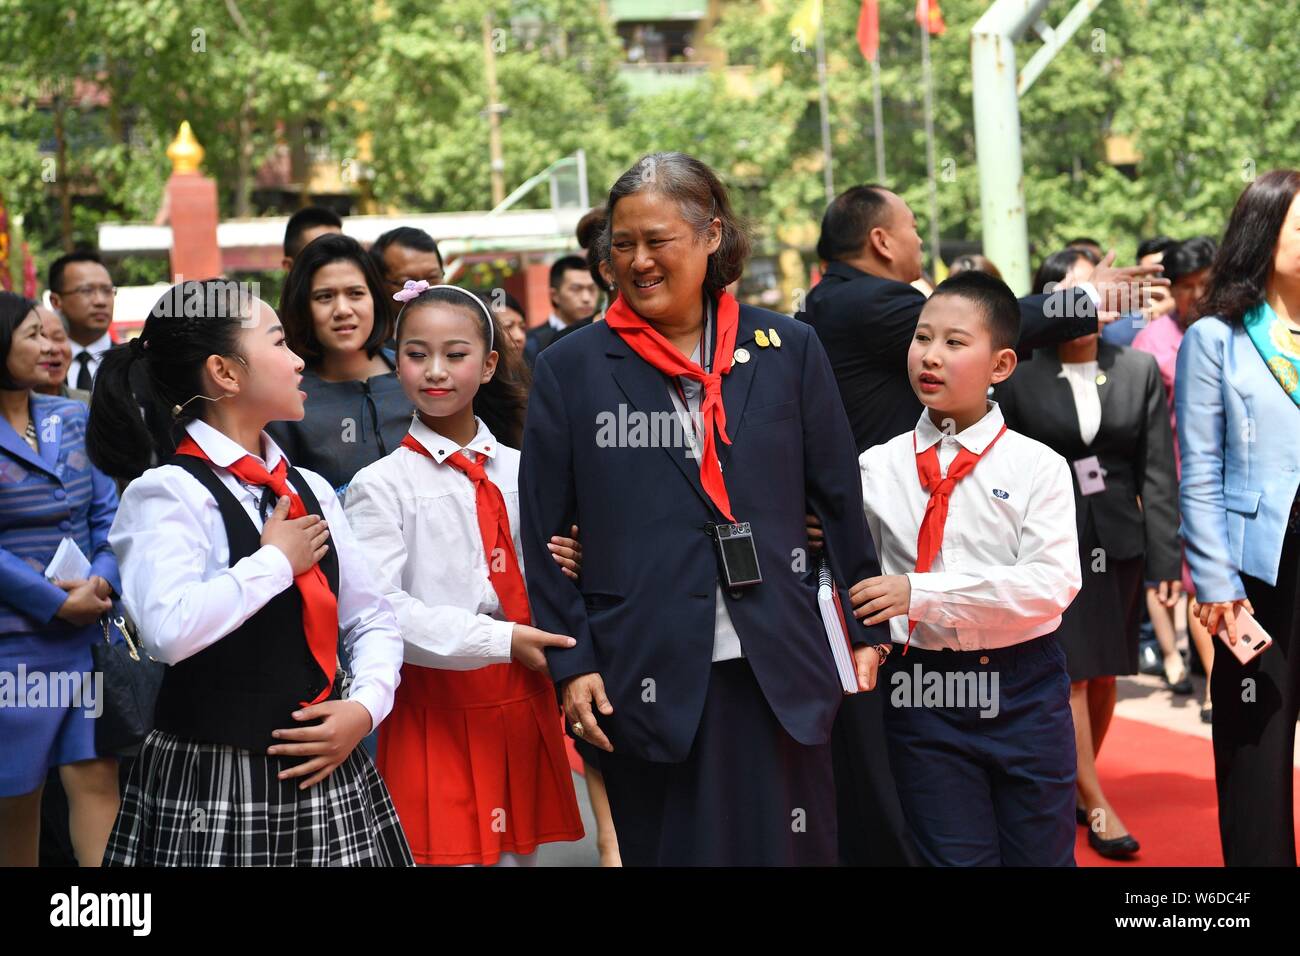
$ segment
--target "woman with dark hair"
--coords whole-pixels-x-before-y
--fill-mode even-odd
[[[397,381],[395,357],[384,345],[392,333],[384,286],[373,260],[354,239],[340,234],[325,234],[307,245],[294,260],[281,297],[280,312],[289,346],[306,362],[302,387],[308,396],[305,415],[301,421],[271,423],[269,432],[290,459],[325,476],[340,495],[356,471],[393,451],[409,427],[413,409]]]
[[[119,502],[113,482],[88,461],[85,448],[87,410],[83,402],[34,393],[67,367],[56,364],[54,344],[46,335],[35,303],[14,293],[0,292],[0,682],[24,689],[18,699],[0,703],[0,866],[37,866],[43,786],[49,770],[56,767],[69,802],[71,843],[80,866],[99,866],[118,806],[117,760],[96,752],[94,710],[103,703],[92,680],[91,645],[105,636],[101,620],[120,588],[117,563],[107,537]],[[91,563],[84,579],[50,579],[43,573],[66,538],[73,541]],[[39,705],[26,692],[40,681],[50,693]]]
[[[878,575],[868,542],[853,440],[825,352],[811,327],[775,313],[740,305],[724,290],[741,275],[751,242],[714,171],[682,153],[656,153],[643,158],[617,180],[608,196],[609,217],[601,243],[618,292],[605,317],[538,355],[519,475],[523,548],[535,626],[575,638],[575,647],[548,649],[549,670],[561,694],[571,733],[597,746],[624,865],[833,865],[837,862],[836,811],[829,738],[843,692],[818,610],[816,574],[810,575],[804,515],[811,508],[825,528],[826,553],[838,583]],[[848,622],[860,689],[871,689],[887,633]],[[576,582],[555,565],[546,543],[576,524],[582,529],[583,564]]]
[[[1174,390],[1182,466],[1181,497],[1184,541],[1204,625],[1239,651],[1243,610],[1253,615],[1275,643],[1244,665],[1234,653],[1217,653],[1211,678],[1214,707],[1213,732],[1221,843],[1226,865],[1295,865],[1293,751],[1300,697],[1300,513],[1296,498],[1300,477],[1300,291],[1300,170],[1275,170],[1258,177],[1238,198],[1213,264],[1205,296],[1197,310],[1204,318],[1187,328],[1178,357]]]

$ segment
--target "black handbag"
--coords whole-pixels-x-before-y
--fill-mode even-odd
[[[100,618],[105,640],[91,646],[95,673],[102,676],[102,711],[95,724],[96,751],[103,756],[120,754],[136,747],[154,727],[155,706],[166,666],[143,653],[137,637],[131,636],[124,615]],[[124,639],[116,643],[111,642],[110,621]]]

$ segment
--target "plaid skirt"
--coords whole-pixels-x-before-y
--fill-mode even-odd
[[[358,746],[329,777],[306,790],[299,790],[300,779],[278,780],[277,773],[301,759],[270,756],[225,745],[198,742],[155,731],[146,738],[130,775],[102,865],[107,866],[413,866],[413,858],[386,787],[364,749]]]

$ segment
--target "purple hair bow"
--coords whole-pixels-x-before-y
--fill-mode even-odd
[[[417,297],[422,293],[431,287],[429,281],[421,279],[422,280],[406,280],[403,289],[393,294],[393,299],[397,301],[405,303]]]

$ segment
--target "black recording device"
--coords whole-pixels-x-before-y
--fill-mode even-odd
[[[732,589],[758,584],[762,581],[751,527],[748,522],[724,524],[711,524],[706,528],[714,539],[725,586]]]

